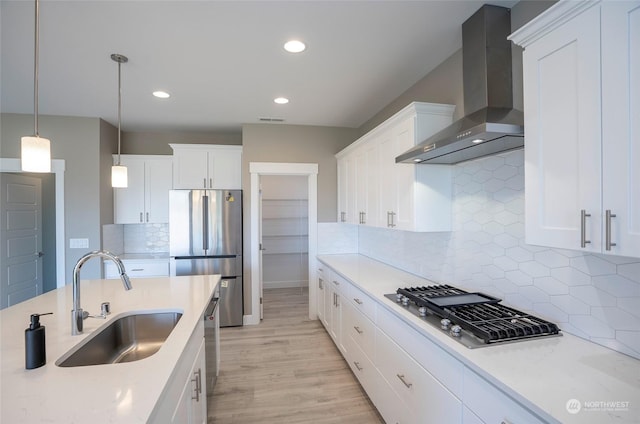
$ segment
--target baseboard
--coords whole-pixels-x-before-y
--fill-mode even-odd
[[[308,287],[308,281],[275,281],[263,282],[263,289],[278,288],[289,288]]]

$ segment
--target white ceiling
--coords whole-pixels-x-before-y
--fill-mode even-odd
[[[117,121],[117,64],[110,59],[111,52],[127,55],[130,61],[122,66],[122,127],[124,131],[239,131],[243,123],[257,123],[259,117],[283,118],[287,124],[359,127],[450,55],[461,47],[461,24],[485,2],[481,0],[417,1],[202,1],[73,1],[41,0],[39,102],[40,114],[100,117],[115,125]],[[1,0],[1,111],[12,113],[33,113],[33,58],[34,0],[7,1]],[[281,45],[293,37],[307,42],[308,48],[303,54],[293,55],[284,51]],[[160,89],[170,92],[173,96],[167,100],[156,99],[150,92]],[[272,100],[280,95],[291,99],[288,105],[275,105]],[[516,1],[493,1],[487,3],[511,6]]]

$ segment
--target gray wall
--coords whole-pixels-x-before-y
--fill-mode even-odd
[[[464,116],[464,103],[462,73],[462,49],[460,49],[375,115],[359,128],[361,134],[368,132],[413,101],[417,101],[452,104],[456,106],[454,120]],[[512,32],[518,29],[556,2],[556,0],[522,0],[511,8],[511,24]],[[522,86],[522,49],[512,44],[512,65],[514,107],[523,111]]]
[[[100,141],[101,127],[100,119],[94,118],[51,116],[39,116],[39,134],[51,140],[52,159],[64,159],[66,167],[65,176],[65,246],[67,283],[70,282],[73,267],[80,256],[90,250],[101,249],[101,221],[108,213],[101,210],[102,197],[113,199],[113,194],[109,189],[103,190],[104,183],[110,185],[110,180],[104,181],[100,157],[101,147]],[[33,116],[20,114],[1,114],[0,142],[2,146],[2,158],[20,158],[20,137],[26,134],[33,134]],[[83,268],[83,278],[100,278],[100,261],[95,260],[88,263]],[[89,238],[89,249],[69,249],[69,238]]]
[[[242,167],[244,207],[244,262],[245,314],[251,314],[250,236],[251,232],[250,221],[250,206],[249,201],[251,197],[249,171],[249,162],[255,162],[318,163],[318,222],[335,222],[337,214],[337,167],[334,155],[355,140],[357,136],[357,130],[353,129],[325,127],[283,125],[279,124],[249,124],[243,126],[243,148]]]
[[[161,133],[149,132],[124,132],[122,138],[121,152],[124,154],[145,154],[172,155],[173,152],[168,143],[187,144],[209,144],[242,145],[242,132],[217,133],[203,134],[204,133],[182,132]]]

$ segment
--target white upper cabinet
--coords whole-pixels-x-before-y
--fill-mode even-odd
[[[452,189],[451,168],[446,165],[424,165],[396,164],[394,158],[451,123],[455,106],[415,102],[409,105],[336,155],[338,162],[338,220],[344,222],[413,231],[451,231],[451,193]]]
[[[582,2],[560,1],[510,37],[515,43],[524,47],[523,64],[524,69],[526,240],[530,244],[640,257],[640,178],[636,165],[640,159],[640,86],[640,2]]]
[[[173,189],[241,189],[242,146],[218,145],[178,144],[169,144],[174,152],[174,168]]]
[[[128,178],[128,188],[114,188],[114,224],[159,223],[168,223],[169,207],[169,191],[172,187],[172,158],[168,156],[130,155],[121,155],[121,164],[127,166]]]

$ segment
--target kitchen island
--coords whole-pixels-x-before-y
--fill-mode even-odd
[[[397,288],[430,285],[435,283],[358,254],[319,255],[319,290],[333,290],[332,302],[325,301],[332,311],[331,335],[376,406],[386,420],[406,422],[445,422],[433,418],[436,412],[446,413],[446,422],[483,423],[573,423],[577,424],[640,423],[640,360],[566,333],[561,337],[528,340],[475,349],[469,349],[385,296],[395,292]],[[411,400],[420,390],[422,381],[428,381],[422,387],[431,390],[429,397],[419,396]],[[422,408],[430,415],[418,416],[415,411]],[[392,390],[380,395],[387,382]],[[395,354],[388,354],[387,346],[395,346]],[[390,398],[394,391],[402,395],[394,400]],[[440,406],[446,404],[448,409],[432,407],[433,402]],[[340,330],[339,315],[346,324]],[[400,356],[404,356],[404,361],[395,361]]]
[[[110,302],[111,314],[105,319],[86,318],[83,335],[71,336],[72,286],[68,285],[0,311],[1,332],[0,349],[1,376],[0,381],[0,423],[140,423],[157,421],[168,422],[172,417],[158,415],[178,379],[177,370],[183,368],[187,353],[196,350],[191,345],[195,332],[202,328],[203,314],[219,282],[219,275],[132,279],[132,290],[125,292],[119,280],[89,280],[81,282],[82,307],[93,314],[99,314],[101,302]],[[175,311],[183,313],[180,320],[160,349],[150,357],[133,362],[92,366],[58,367],[56,361],[75,346],[119,317],[133,313],[143,313],[151,311]],[[48,312],[54,314],[41,317],[41,324],[46,327],[46,345],[47,363],[41,368],[25,370],[24,330],[28,327],[30,314]]]

